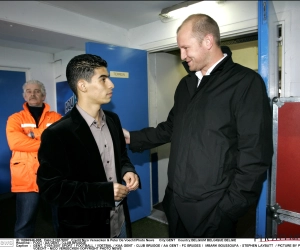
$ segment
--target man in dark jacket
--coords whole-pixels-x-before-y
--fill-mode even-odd
[[[174,105],[170,112],[166,121],[161,123],[155,128],[145,128],[139,131],[131,131],[123,130],[126,141],[133,152],[138,152],[171,142],[171,149],[168,170],[168,184],[163,202],[164,209],[168,220],[170,237],[236,237],[235,227],[238,219],[244,215],[252,204],[256,203],[260,194],[266,171],[270,167],[273,153],[272,138],[272,115],[265,85],[259,74],[232,61],[231,52],[227,47],[220,47],[220,34],[218,24],[210,17],[203,14],[196,14],[188,17],[177,30],[177,41],[185,67],[189,69],[188,74],[180,82],[175,92]]]
[[[139,187],[139,179],[134,167],[127,156],[126,145],[119,118],[115,113],[102,110],[101,105],[110,102],[114,86],[109,77],[106,61],[97,55],[84,54],[75,57],[68,63],[66,72],[68,84],[76,96],[78,101],[72,110],[58,122],[53,124],[42,134],[41,145],[37,155],[40,165],[37,176],[37,180],[41,196],[52,205],[57,206],[58,226],[58,238],[94,238],[127,237],[125,225],[130,226],[129,212],[127,207],[126,198],[129,192]],[[121,184],[124,179],[125,185]]]

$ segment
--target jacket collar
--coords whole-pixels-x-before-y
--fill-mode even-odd
[[[84,140],[84,138],[87,138],[86,142],[89,143],[91,142],[89,141],[93,138],[88,124],[87,123],[84,119],[79,112],[76,107],[76,105],[74,105],[74,106],[70,112],[69,116],[70,115],[74,124],[78,124],[77,125],[76,127],[75,125],[73,129],[76,134],[79,130],[80,132],[79,137]],[[108,113],[103,110],[104,113],[106,118],[106,123],[110,131],[113,141],[115,140],[116,132],[116,128],[113,121],[109,115]]]
[[[69,114],[74,124],[74,126],[71,126],[70,129],[73,133],[86,149],[86,157],[90,158],[91,162],[98,162],[101,167],[102,165],[101,176],[106,176],[105,173],[98,147],[89,127],[87,123],[76,108],[76,104],[72,109]]]
[[[44,106],[43,113],[50,111],[50,105],[44,102]],[[26,101],[23,105],[23,109],[27,112],[30,112],[27,105],[27,103]]]
[[[186,61],[183,61],[182,64],[189,75],[188,79],[187,77],[186,79],[187,87],[191,97],[194,95],[197,89],[198,77],[194,74],[197,72],[193,71],[191,71],[190,72],[189,67]],[[211,75],[223,69],[223,68],[227,62],[232,62],[232,57],[231,59],[232,53],[229,47],[225,46],[221,46],[221,48],[222,52],[227,54],[227,56],[218,64],[215,67],[210,74]]]
[[[229,47],[225,46],[221,46],[221,49],[224,55],[225,52],[228,55],[218,64],[217,64],[210,74],[211,75],[215,74],[214,73],[219,71],[223,69],[224,66],[229,62],[229,63],[233,63],[232,58],[232,53]]]

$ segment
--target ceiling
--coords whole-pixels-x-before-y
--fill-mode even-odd
[[[185,1],[39,1],[39,2],[63,9],[116,26],[126,29],[130,29],[159,20],[159,14],[163,8],[169,7]],[[49,53],[55,53],[64,50],[85,50],[85,42],[92,41],[81,38],[53,32],[13,23],[0,20],[0,46],[24,49]]]
[[[117,26],[126,29],[130,29],[153,22],[159,20],[159,14],[163,8],[169,7],[179,3],[184,2],[184,0],[180,1],[38,1],[47,4],[85,16]]]

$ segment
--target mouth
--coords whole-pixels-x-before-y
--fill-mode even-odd
[[[186,60],[186,62],[189,66],[192,61],[190,60],[189,60]]]

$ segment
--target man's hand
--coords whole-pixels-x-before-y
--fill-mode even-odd
[[[127,187],[129,191],[133,191],[137,189],[139,186],[139,179],[138,175],[134,174],[136,173],[131,172],[127,172],[123,177],[123,179],[126,183],[126,187]]]
[[[123,129],[123,133],[125,138],[126,144],[130,144],[130,135],[129,131],[123,128],[121,129]]]
[[[35,136],[33,132],[31,131],[26,135],[29,137],[33,139],[35,138]]]
[[[113,184],[114,192],[114,199],[115,201],[119,201],[125,198],[129,192],[129,189],[125,186],[121,184],[117,183],[115,183]]]

